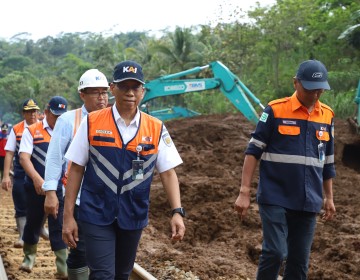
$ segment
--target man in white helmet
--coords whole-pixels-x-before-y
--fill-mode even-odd
[[[42,187],[46,194],[44,209],[47,214],[58,217],[59,201],[56,195],[56,187],[60,179],[66,188],[67,171],[70,165],[68,162],[66,170],[62,169],[62,164],[65,159],[64,156],[70,144],[83,117],[89,113],[107,107],[108,103],[108,91],[109,85],[107,79],[103,73],[96,69],[87,70],[80,78],[78,89],[81,98],[84,103],[81,108],[69,111],[61,116],[57,121],[49,146],[46,158],[45,175],[45,181]],[[88,268],[86,263],[84,242],[81,236],[81,229],[79,229],[78,243],[76,249],[71,247],[67,262],[68,280],[77,280],[88,279]],[[74,210],[74,216],[77,217],[77,210],[80,200],[78,195],[75,209]]]

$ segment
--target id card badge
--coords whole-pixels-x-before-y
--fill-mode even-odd
[[[324,162],[325,160],[325,148],[323,143],[321,142],[322,143],[318,144],[318,148],[319,162]]]
[[[142,180],[144,177],[144,172],[143,168],[144,160],[133,160],[132,163],[132,172],[133,170],[132,179],[135,180]]]

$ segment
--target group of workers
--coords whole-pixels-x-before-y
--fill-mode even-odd
[[[109,84],[106,76],[97,69],[89,69],[80,77],[78,91],[83,104],[81,108],[67,111],[67,100],[60,96],[53,97],[46,106],[44,119],[37,122],[36,113],[40,108],[32,98],[23,104],[24,121],[14,126],[7,138],[2,187],[9,191],[11,184],[9,174],[12,160],[14,156],[13,198],[15,207],[15,216],[24,254],[21,270],[31,272],[35,262],[38,240],[43,233],[44,223],[47,218],[51,248],[56,257],[56,279],[129,279],[136,257],[136,253],[143,229],[148,223],[150,188],[155,168],[159,174],[171,208],[171,239],[175,241],[183,240],[185,232],[184,218],[185,211],[181,204],[179,183],[174,167],[182,164],[182,160],[163,122],[139,110],[139,105],[145,94],[143,68],[136,62],[127,60],[119,63],[114,68],[112,80]],[[263,244],[256,279],[277,279],[281,267],[285,261],[284,279],[306,279],[309,265],[310,250],[314,235],[317,215],[324,204],[323,220],[332,219],[335,213],[332,189],[332,179],[335,175],[334,160],[334,115],[331,108],[318,101],[321,95],[329,87],[326,67],[319,60],[308,60],[301,63],[293,81],[295,91],[292,96],[270,102],[262,114],[249,142],[243,167],[240,192],[234,206],[242,219],[246,216],[250,203],[250,187],[256,166],[260,161],[260,179],[257,196],[263,229]],[[108,106],[109,92],[115,97],[114,105]]]
[[[78,91],[83,103],[81,108],[67,111],[67,101],[62,97],[56,96],[51,99],[45,110],[45,118],[41,121],[36,121],[36,112],[40,109],[33,98],[23,108],[24,118],[29,115],[34,118],[31,123],[27,121],[15,126],[10,134],[14,134],[15,150],[5,147],[6,155],[15,156],[13,193],[14,205],[17,198],[15,192],[15,165],[27,173],[19,183],[24,208],[25,224],[22,236],[24,257],[20,269],[30,273],[35,265],[37,246],[43,222],[47,217],[51,248],[56,257],[56,279],[128,279],[134,266],[137,249],[143,229],[148,223],[148,212],[150,200],[150,188],[155,168],[159,173],[172,210],[171,227],[171,238],[176,241],[183,239],[185,228],[183,219],[185,212],[181,206],[179,182],[174,168],[183,162],[164,124],[159,120],[139,110],[138,106],[144,96],[145,91],[144,86],[145,82],[142,67],[134,61],[124,61],[115,66],[113,73],[113,81],[109,84],[105,75],[97,69],[89,69],[80,77]],[[9,175],[10,167],[4,169],[3,187],[8,190],[11,182]],[[109,90],[115,98],[115,104],[108,107]]]

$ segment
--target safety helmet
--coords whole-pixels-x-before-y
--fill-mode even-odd
[[[89,69],[80,77],[79,82],[78,91],[79,91],[85,88],[92,87],[104,87],[109,88],[109,85],[106,76],[101,72],[97,69]]]

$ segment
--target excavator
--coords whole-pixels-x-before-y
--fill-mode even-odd
[[[241,81],[237,76],[228,69],[225,65],[218,61],[214,61],[204,66],[199,66],[188,70],[168,75],[146,82],[144,86],[146,90],[145,95],[140,105],[141,110],[146,112],[164,121],[177,118],[184,118],[199,115],[198,112],[183,107],[175,106],[169,108],[151,111],[149,109],[149,101],[156,98],[193,92],[197,92],[215,89],[219,89],[242,114],[251,122],[255,124],[258,122],[259,118],[258,114],[250,101],[264,109],[264,107],[259,100]],[[196,74],[209,68],[213,72],[213,77],[209,78],[190,78],[186,79],[182,77]]]

